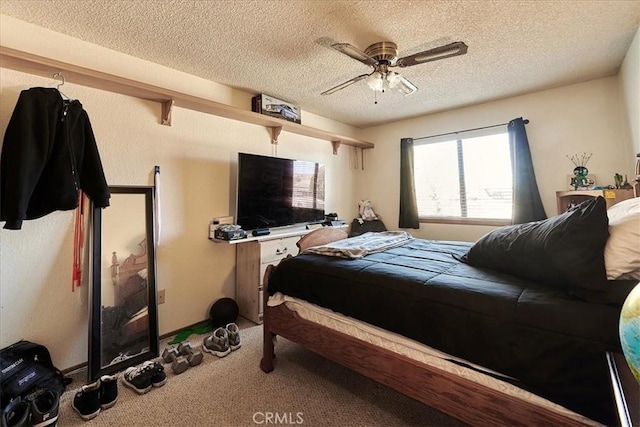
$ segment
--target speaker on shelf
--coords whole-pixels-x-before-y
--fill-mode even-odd
[[[267,228],[263,228],[265,229],[256,229],[252,231],[252,235],[255,236],[263,236],[268,235],[270,234],[270,230]]]

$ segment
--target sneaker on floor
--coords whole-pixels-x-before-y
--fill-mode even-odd
[[[167,376],[165,372],[164,373],[164,368],[162,364],[156,361],[148,361],[143,363],[146,365],[151,366],[154,371],[151,377],[151,382],[153,387],[160,387],[164,385],[167,381]]]
[[[100,404],[101,409],[103,410],[113,407],[117,401],[118,397],[117,375],[104,375],[100,377],[100,392],[99,396]]]
[[[129,367],[122,375],[122,380],[125,386],[130,388],[140,394],[146,394],[152,387],[152,377],[155,372],[152,366],[144,364],[142,364],[136,367]]]
[[[240,339],[240,335],[238,326],[234,323],[228,323],[225,328],[228,334],[230,350],[235,351],[241,347]]]
[[[59,402],[59,395],[49,390],[46,390],[33,399],[31,403],[31,426],[36,427],[55,426],[58,418]]]
[[[100,396],[101,382],[98,378],[96,382],[84,385],[81,388],[75,395],[72,404],[73,409],[79,414],[82,419],[87,420],[95,418],[99,413],[101,409],[100,402]]]
[[[227,330],[221,327],[218,327],[211,336],[204,338],[202,347],[204,351],[214,354],[219,357],[223,357],[227,355],[231,352],[229,345],[229,339]]]
[[[2,416],[0,425],[3,427],[30,427],[31,425],[29,420],[30,410],[30,404],[18,397],[10,401],[2,412]]]

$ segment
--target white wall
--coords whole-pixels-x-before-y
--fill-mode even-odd
[[[375,143],[377,148],[366,152],[366,171],[359,179],[359,188],[368,190],[358,197],[371,199],[375,210],[390,229],[397,228],[399,207],[399,153],[400,139],[404,137],[419,137],[509,122],[512,118],[523,117],[529,119],[531,123],[526,126],[538,184],[545,209],[548,216],[557,214],[555,192],[567,189],[566,179],[575,166],[565,156],[585,152],[594,154],[587,166],[591,173],[596,175],[599,184],[613,184],[613,174],[618,173],[631,175],[633,171],[630,159],[634,154],[630,140],[625,108],[617,77],[611,77],[441,113],[402,121],[367,129],[363,133],[362,137]],[[411,231],[416,236],[432,239],[441,239],[473,241],[492,229],[491,227],[436,224],[421,224],[421,229]]]
[[[640,153],[640,29],[639,29],[626,55],[618,75],[620,80],[625,103],[633,147],[634,153]]]
[[[157,252],[158,288],[166,289],[166,304],[159,306],[160,333],[164,334],[206,319],[210,304],[221,297],[235,297],[235,246],[208,241],[208,227],[212,217],[231,215],[232,165],[239,151],[268,155],[275,154],[268,131],[261,127],[175,107],[172,127],[159,125],[161,104],[67,83],[62,92],[81,101],[91,120],[108,183],[112,185],[153,185],[153,166],[161,166],[162,239]],[[86,362],[88,341],[88,268],[85,264],[85,284],[71,293],[71,276],[73,241],[73,212],[56,212],[37,220],[25,221],[21,231],[0,230],[0,348],[23,338],[47,345],[58,368],[64,369]],[[1,45],[57,59],[103,71],[103,64],[111,73],[156,84],[232,104],[239,99],[246,99],[246,109],[250,109],[249,95],[40,28],[0,16]],[[329,142],[282,132],[279,138],[277,156],[318,161],[326,165],[327,209],[352,217],[356,215],[354,181],[355,171],[349,168],[349,150],[341,149],[336,157]],[[36,86],[55,87],[58,81],[2,68],[0,72],[0,131],[3,135],[21,90]],[[341,134],[353,134],[353,128],[324,118],[303,113],[303,123]]]

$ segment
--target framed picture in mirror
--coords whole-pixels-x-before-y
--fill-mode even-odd
[[[104,209],[93,207],[92,236],[92,283],[90,295],[91,304],[90,315],[88,380],[93,381],[103,375],[111,374],[158,356],[159,350],[156,293],[153,187],[141,186],[110,186],[110,206]]]

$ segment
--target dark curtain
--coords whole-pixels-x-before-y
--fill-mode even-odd
[[[400,198],[399,221],[399,228],[410,228],[419,229],[419,221],[414,182],[414,165],[413,142],[413,138],[401,138],[400,159]]]
[[[509,122],[508,127],[509,140],[513,174],[513,200],[512,223],[517,224],[540,220],[547,218],[540,196],[536,180],[527,136],[525,126],[525,121],[520,117]]]

